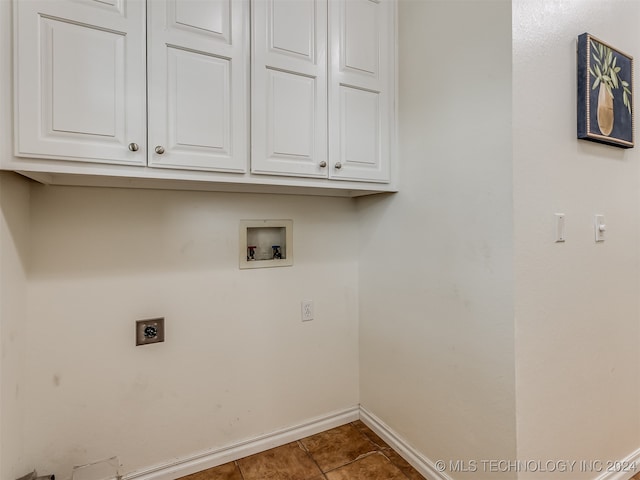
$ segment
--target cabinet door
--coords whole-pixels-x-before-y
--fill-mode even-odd
[[[15,77],[16,155],[23,156],[110,163],[146,164],[146,114],[145,51],[145,3],[140,0],[76,0],[42,1],[30,0],[14,2],[15,27],[14,37]]]
[[[327,85],[326,81],[327,9],[326,0],[252,0],[253,35],[252,40],[252,149],[251,170],[255,173],[320,177],[327,177]]]
[[[248,160],[248,103],[249,33],[248,0],[153,0],[148,3],[149,162],[149,166],[188,169],[245,172]]]
[[[395,68],[394,50],[395,24],[395,8],[392,0],[330,0],[329,5],[330,47],[329,120],[330,162],[329,176],[334,179],[357,180],[380,182],[388,182],[390,178],[390,155],[394,121],[394,108],[393,104]]]

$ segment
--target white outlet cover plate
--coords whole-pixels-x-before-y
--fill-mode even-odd
[[[311,300],[303,300],[301,303],[301,320],[304,321],[310,321],[314,319],[314,314],[313,301]]]

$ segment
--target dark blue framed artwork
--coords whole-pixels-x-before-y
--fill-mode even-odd
[[[634,143],[633,74],[633,58],[608,44],[587,33],[578,36],[578,138],[625,148],[632,148]]]

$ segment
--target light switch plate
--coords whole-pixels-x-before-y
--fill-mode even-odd
[[[556,235],[555,242],[558,243],[565,242],[565,213],[555,213],[556,221]]]
[[[605,233],[606,227],[604,215],[595,215],[594,229],[595,231],[595,242],[605,242]]]

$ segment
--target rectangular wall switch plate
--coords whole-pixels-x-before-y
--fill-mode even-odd
[[[556,233],[555,242],[558,243],[565,242],[565,213],[555,213],[556,223]]]
[[[604,215],[595,215],[594,229],[595,231],[595,242],[605,242],[605,232],[606,228]]]
[[[156,343],[164,342],[165,337],[164,318],[157,318],[141,320],[136,321],[136,346],[146,345]]]

